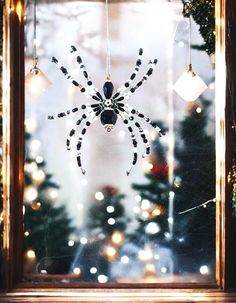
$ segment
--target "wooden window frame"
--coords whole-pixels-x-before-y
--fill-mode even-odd
[[[118,284],[100,288],[93,284],[76,285],[75,283],[22,283],[23,237],[23,215],[22,211],[24,178],[24,32],[24,0],[5,0],[4,13],[4,29],[3,104],[3,140],[4,144],[3,151],[4,155],[3,174],[4,203],[3,207],[4,215],[4,255],[3,259],[4,269],[4,290],[0,296],[0,302],[37,302],[41,301],[48,302],[170,302],[189,302],[190,297],[196,302],[236,302],[236,293],[227,291],[236,286],[236,246],[234,238],[236,233],[236,219],[232,217],[231,212],[230,200],[231,196],[230,187],[226,182],[226,178],[232,166],[233,151],[232,146],[233,138],[230,116],[232,112],[232,103],[236,104],[236,39],[233,30],[236,30],[236,0],[215,0],[216,6],[216,147],[217,151],[216,168],[216,219],[217,223],[216,242],[216,283],[200,284],[177,283],[173,284],[154,284],[136,285]]]

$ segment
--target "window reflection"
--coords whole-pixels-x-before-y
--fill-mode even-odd
[[[51,61],[52,56],[59,58],[80,83],[84,80],[74,59],[68,51],[73,44],[78,48],[93,81],[100,91],[105,80],[106,50],[105,38],[104,5],[98,2],[78,1],[59,3],[43,3],[38,5],[38,44],[39,65],[52,83],[45,93],[36,98],[26,94],[26,145],[24,206],[25,216],[24,230],[25,258],[24,265],[25,279],[37,281],[50,280],[105,283],[109,282],[126,283],[192,282],[215,281],[215,223],[214,186],[215,182],[214,161],[214,64],[205,52],[193,50],[193,62],[195,69],[210,87],[196,102],[187,103],[174,93],[172,86],[187,64],[187,53],[188,21],[182,17],[182,1],[156,1],[111,3],[109,7],[110,21],[112,80],[116,88],[121,86],[130,75],[136,59],[138,49],[143,46],[145,63],[141,70],[139,77],[146,72],[148,58],[158,58],[158,66],[150,80],[132,96],[128,103],[147,115],[165,129],[166,135],[160,139],[152,128],[140,121],[151,144],[151,155],[145,159],[140,158],[145,150],[142,139],[138,140],[139,161],[128,178],[125,173],[132,159],[132,142],[125,126],[119,120],[111,133],[105,132],[99,120],[89,128],[83,143],[82,157],[87,173],[83,176],[77,166],[75,142],[71,151],[66,151],[66,138],[82,113],[71,115],[66,118],[53,121],[47,120],[48,114],[60,112],[88,102],[80,92],[65,79]],[[26,22],[26,67],[31,66],[32,10],[29,6]],[[198,31],[198,26],[193,23],[193,44],[202,44],[202,38]],[[211,200],[198,209],[194,207]]]

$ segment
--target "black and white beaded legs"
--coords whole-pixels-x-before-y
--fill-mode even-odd
[[[133,70],[127,81],[113,94],[114,85],[110,79],[110,69],[108,68],[107,78],[103,86],[103,97],[100,93],[90,78],[79,52],[78,51],[75,46],[71,46],[71,54],[74,55],[86,84],[85,86],[77,82],[69,73],[62,63],[54,57],[52,58],[52,62],[56,64],[66,79],[70,80],[71,83],[78,88],[85,97],[97,101],[93,104],[83,104],[80,108],[86,112],[78,119],[76,124],[70,131],[66,143],[67,149],[71,150],[71,139],[76,136],[79,127],[83,124],[85,124],[81,132],[79,133],[77,145],[77,163],[83,174],[85,174],[81,159],[81,151],[83,140],[88,128],[97,120],[97,116],[106,131],[110,132],[116,124],[117,118],[119,116],[127,128],[132,141],[133,151],[133,158],[131,166],[127,171],[127,175],[129,175],[134,166],[137,164],[138,152],[137,148],[138,142],[136,138],[135,131],[139,134],[142,141],[145,147],[145,153],[141,156],[145,157],[150,154],[150,145],[146,135],[138,119],[141,119],[150,125],[158,132],[160,136],[164,134],[160,128],[148,117],[130,106],[126,103],[129,99],[149,78],[152,74],[157,64],[157,59],[151,60],[148,63],[150,67],[140,80],[135,84],[134,82],[140,70],[142,63],[143,50],[140,47],[138,56]],[[80,107],[75,107],[73,108],[47,117],[50,121],[58,118],[62,118],[79,111]]]
[[[80,133],[78,138],[77,147],[77,162],[78,166],[81,170],[82,174],[85,174],[86,172],[83,167],[82,165],[81,156],[81,151],[83,140],[89,126],[97,120],[97,116],[95,115],[93,115],[86,121],[85,126]]]
[[[137,145],[138,143],[134,132],[132,128],[129,124],[129,123],[128,119],[123,117],[123,115],[119,114],[119,115],[123,122],[126,126],[127,127],[131,137],[133,148],[133,159],[131,167],[126,171],[128,177],[132,169],[135,165],[137,162],[138,153],[137,152]]]

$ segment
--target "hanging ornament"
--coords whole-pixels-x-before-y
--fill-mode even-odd
[[[87,72],[81,57],[75,46],[71,46],[71,53],[74,54],[78,64],[87,82],[85,87],[74,79],[72,77],[60,61],[54,57],[52,58],[52,62],[56,64],[67,79],[81,91],[88,99],[92,99],[96,101],[96,103],[92,104],[81,105],[81,109],[86,112],[80,117],[75,126],[70,132],[67,140],[66,141],[67,149],[71,150],[71,139],[76,133],[78,126],[83,122],[85,122],[85,126],[80,133],[77,145],[77,163],[83,174],[86,174],[81,161],[81,151],[84,135],[86,134],[87,130],[97,119],[99,117],[101,123],[107,132],[111,132],[119,117],[127,128],[131,138],[133,147],[133,159],[131,167],[127,171],[127,175],[129,175],[132,169],[137,162],[138,153],[137,152],[137,140],[135,134],[134,129],[138,129],[141,138],[146,148],[146,153],[142,156],[145,157],[150,154],[150,146],[143,128],[136,118],[141,118],[153,127],[157,131],[160,136],[164,135],[161,129],[148,117],[126,103],[129,99],[136,91],[140,87],[145,83],[152,74],[157,64],[157,59],[151,60],[148,63],[150,67],[146,73],[137,84],[132,84],[139,71],[142,63],[141,58],[143,54],[142,48],[140,48],[138,57],[133,71],[129,79],[119,88],[114,93],[114,87],[111,79],[110,66],[111,68],[110,60],[109,29],[108,6],[108,0],[106,0],[106,18],[107,40],[107,59],[106,80],[103,86],[103,95],[100,93],[91,80]],[[62,118],[78,111],[80,107],[75,107],[75,108],[53,115],[48,116],[48,119],[52,120],[56,118]]]
[[[183,13],[185,17],[188,17],[189,23],[189,45],[188,49],[189,57],[189,63],[186,69],[174,85],[174,89],[178,95],[186,101],[194,101],[207,89],[207,85],[205,83],[195,71],[194,72],[192,68],[191,47],[191,8],[190,3],[189,1],[184,3],[184,13]]]
[[[34,25],[33,23],[34,30],[33,51],[33,66],[27,74],[25,78],[25,82],[26,92],[30,95],[34,97],[40,96],[51,84],[51,83],[47,78],[43,72],[39,69],[37,65],[38,61],[37,52],[36,42],[37,38],[37,27],[36,6],[36,0],[34,0]]]

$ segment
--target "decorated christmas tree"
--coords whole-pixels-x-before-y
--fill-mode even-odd
[[[118,189],[112,186],[105,186],[98,192],[96,192],[95,197],[96,201],[91,206],[88,211],[86,229],[80,232],[82,234],[86,233],[86,237],[82,237],[81,239],[77,254],[72,266],[73,273],[79,269],[81,273],[80,280],[87,282],[98,282],[102,283],[107,282],[111,282],[110,272],[112,263],[116,261],[119,257],[119,251],[125,238],[125,232],[128,221],[122,201],[124,195],[119,193]]]
[[[56,202],[59,186],[52,181],[52,175],[48,174],[46,170],[46,163],[40,155],[35,158],[30,158],[30,149],[33,141],[30,135],[26,134],[26,150],[25,171],[24,214],[24,232],[25,268],[25,272],[37,272],[45,274],[50,273],[56,274],[68,273],[72,259],[74,247],[70,243],[70,236],[74,230],[71,224],[71,221],[66,211],[65,206],[58,206]]]
[[[204,51],[206,51],[209,56],[215,53],[215,0],[206,0],[202,1],[196,0],[181,0],[185,5],[186,11],[184,8],[183,15],[187,17],[191,16],[198,25],[199,27],[199,31],[204,41],[203,45],[193,45],[193,48]]]
[[[174,247],[180,254],[179,264],[181,263],[182,270],[189,271],[199,272],[200,267],[205,264],[210,265],[214,273],[213,265],[215,261],[215,206],[214,202],[215,192],[215,149],[213,135],[209,135],[207,129],[209,117],[209,112],[210,102],[205,100],[199,104],[195,104],[190,108],[189,113],[182,121],[180,127],[180,134],[182,141],[182,146],[177,146],[176,153],[176,177],[179,181],[175,189],[175,231],[176,239],[179,244]],[[202,203],[202,207],[194,208]],[[186,210],[190,211],[179,214]],[[208,200],[210,202],[205,204]]]
[[[138,236],[139,240],[141,235],[145,243],[148,240],[158,239],[159,243],[164,242],[170,237],[168,230],[168,203],[170,186],[168,180],[168,166],[166,160],[166,153],[165,149],[158,139],[153,142],[153,152],[147,161],[145,159],[145,165],[148,171],[145,175],[147,181],[143,184],[133,184],[133,189],[137,191],[138,195],[135,199],[139,200],[140,206],[139,210],[137,209],[139,225],[134,236]]]
[[[188,115],[184,118],[180,124],[180,131],[175,153],[175,175],[173,184],[169,184],[168,177],[168,168],[165,156],[165,149],[161,144],[160,139],[153,142],[153,152],[149,160],[149,172],[145,174],[147,181],[143,184],[133,184],[133,188],[137,190],[140,205],[137,210],[139,224],[131,238],[145,246],[147,243],[153,250],[152,255],[155,255],[154,247],[158,247],[158,249],[169,248],[175,257],[175,264],[173,268],[173,273],[189,273],[198,272],[202,266],[208,271],[214,273],[215,251],[215,207],[214,203],[215,191],[215,156],[213,136],[209,135],[207,129],[209,116],[208,111],[210,102],[202,101],[201,104],[197,103],[191,107]],[[173,214],[170,213],[170,198],[173,197]],[[159,262],[161,262],[161,255],[159,254]],[[182,215],[180,213],[187,210]],[[167,268],[167,272],[172,272]]]
[[[136,213],[138,225],[134,232],[130,236],[130,242],[138,244],[138,252],[136,257],[140,262],[139,267],[142,267],[142,276],[140,281],[150,282],[154,283],[160,281],[161,277],[167,273],[173,273],[174,265],[174,260],[172,251],[173,233],[172,229],[173,225],[173,213],[170,213],[170,201],[173,197],[172,187],[169,182],[169,170],[166,158],[167,151],[165,146],[158,137],[152,143],[152,152],[149,158],[144,161],[145,175],[146,181],[142,184],[132,184],[133,189],[137,191],[136,200],[139,204],[135,207],[134,212]]]

